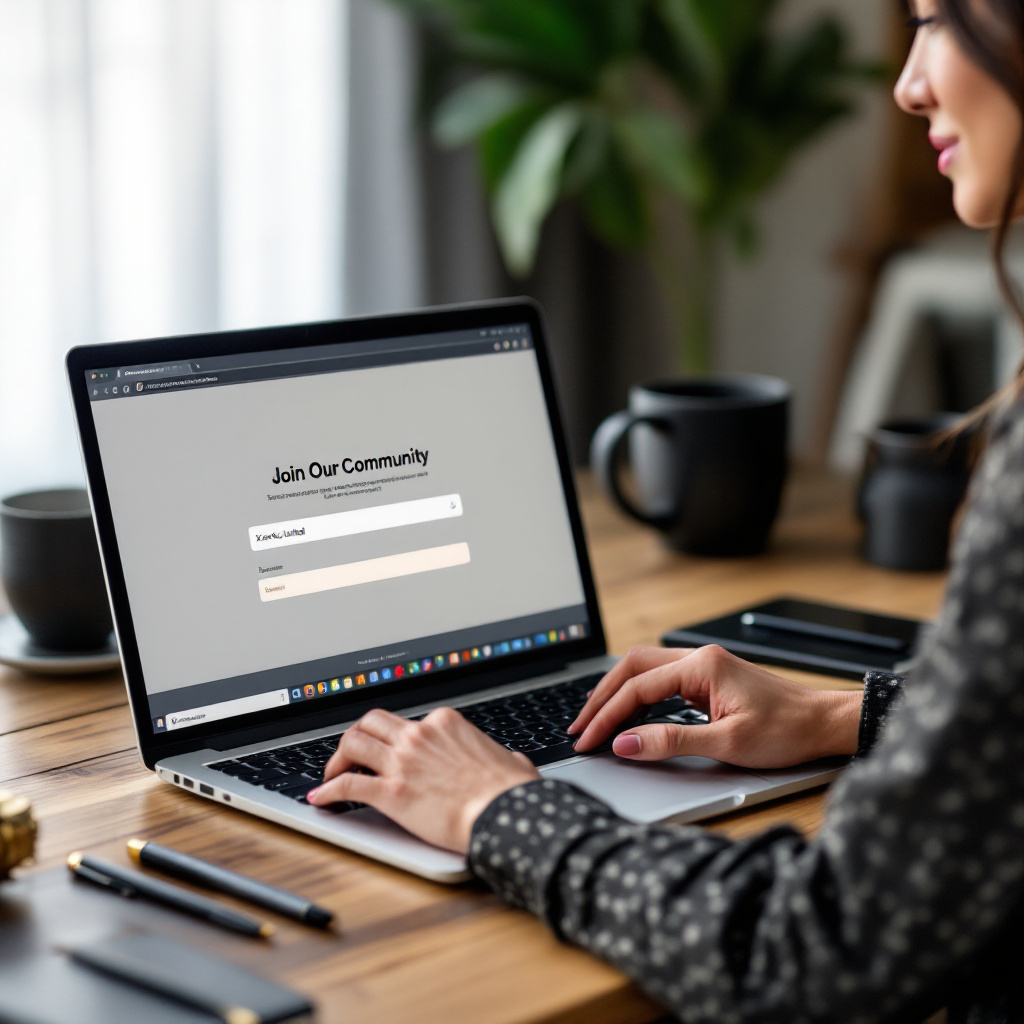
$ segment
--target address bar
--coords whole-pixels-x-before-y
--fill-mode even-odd
[[[251,548],[255,551],[361,534],[386,529],[458,517],[464,513],[459,493],[413,500],[250,527],[248,531]]]

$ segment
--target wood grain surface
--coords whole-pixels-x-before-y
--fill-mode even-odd
[[[661,1012],[617,971],[586,954],[558,943],[538,921],[508,908],[476,883],[454,888],[438,886],[161,784],[140,764],[119,674],[72,680],[34,678],[0,668],[0,784],[31,798],[41,825],[36,870],[60,866],[73,848],[126,863],[124,843],[132,836],[150,838],[302,893],[337,912],[341,927],[323,934],[280,919],[278,933],[265,948],[241,958],[270,976],[308,992],[317,1003],[321,1022],[384,1024],[407,1021],[479,1024],[639,1024],[656,1019]],[[698,559],[671,552],[651,533],[624,519],[597,495],[589,478],[581,479],[582,506],[610,648],[620,654],[633,644],[653,644],[668,629],[783,594],[838,602],[883,612],[930,618],[937,611],[944,578],[938,574],[900,574],[867,566],[857,558],[858,528],[852,517],[850,484],[820,475],[799,473],[789,487],[784,512],[767,555],[739,560]],[[786,821],[811,834],[820,824],[827,795],[819,791],[715,820],[709,827],[740,837]],[[858,684],[793,672],[784,673],[807,685],[841,689]]]

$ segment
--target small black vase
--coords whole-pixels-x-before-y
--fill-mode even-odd
[[[858,499],[858,514],[865,524],[863,555],[868,562],[886,568],[911,571],[938,571],[946,568],[953,518],[965,494],[969,479],[970,434],[939,444],[934,440],[937,432],[949,427],[957,418],[950,413],[928,418],[892,421],[879,427],[871,434]]]

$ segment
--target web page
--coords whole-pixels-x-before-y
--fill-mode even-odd
[[[585,599],[535,354],[526,342],[516,349],[235,383],[225,386],[160,387],[160,381],[125,385],[122,397],[92,405],[155,730],[172,729],[400,680],[583,635],[587,629]]]

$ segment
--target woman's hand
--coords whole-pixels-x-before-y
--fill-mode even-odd
[[[412,722],[380,709],[371,710],[342,736],[338,749],[326,766],[323,784],[306,795],[308,802],[318,806],[340,801],[355,801],[371,805],[411,832],[437,846],[463,853],[468,849],[470,834],[477,817],[497,796],[515,786],[540,777],[536,769],[524,754],[514,753],[495,743],[453,709],[444,708],[433,711],[420,722]],[[372,769],[374,776],[348,771],[356,766]]]
[[[619,725],[640,708],[679,695],[710,715],[708,725],[649,724],[629,729],[614,739],[614,753],[635,760],[658,760],[681,755],[700,755],[746,767],[774,768],[788,766],[831,755],[852,755],[856,750],[862,694],[858,691],[822,691],[805,688],[731,655],[717,645],[694,649],[635,648],[601,680],[568,732],[581,735],[575,747],[582,754],[606,740]]]

